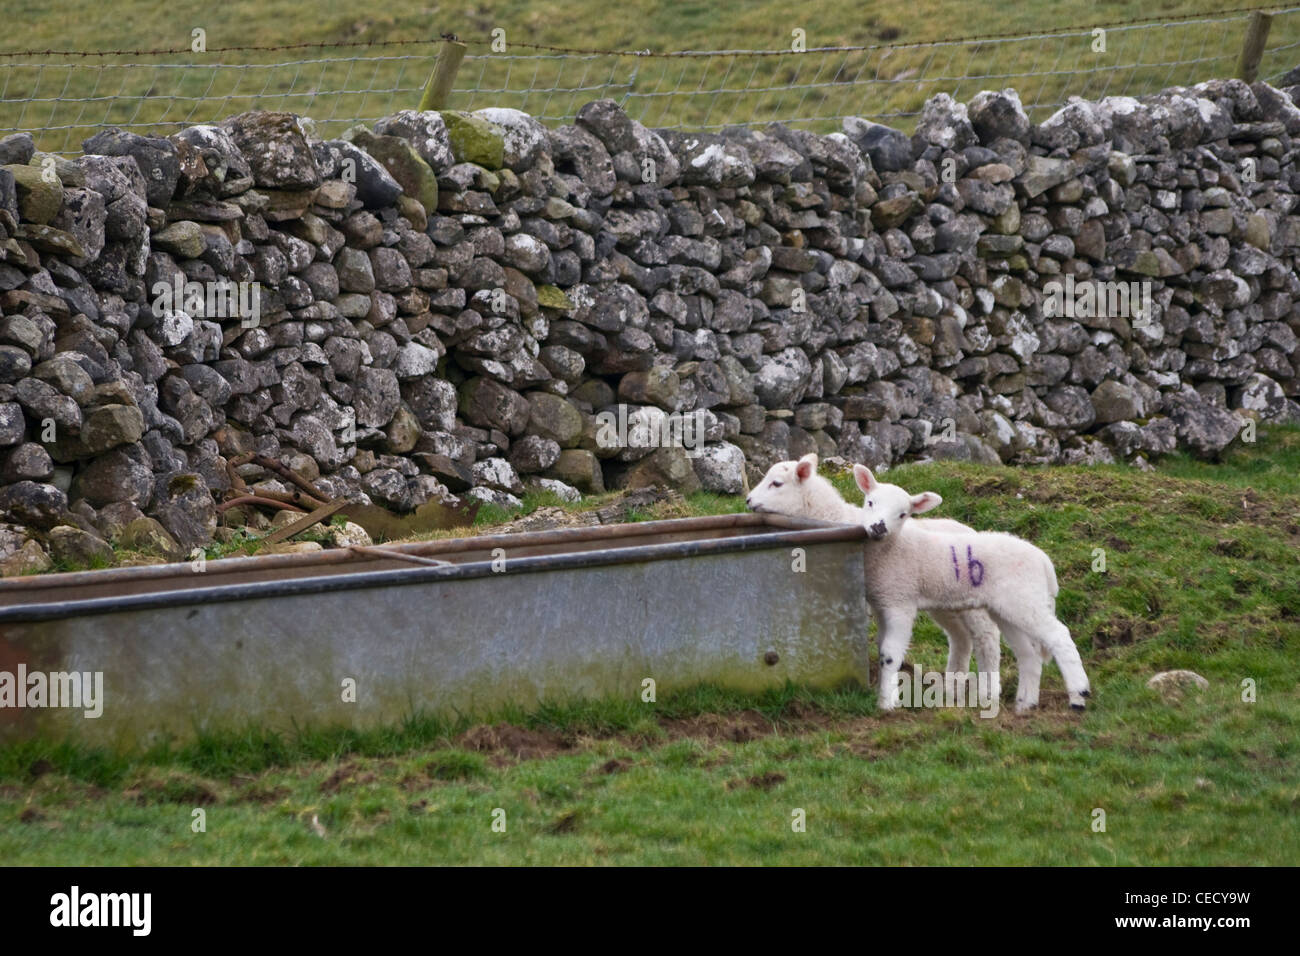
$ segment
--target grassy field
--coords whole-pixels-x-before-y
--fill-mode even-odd
[[[935,489],[946,498],[940,514],[1030,537],[1054,557],[1061,585],[1059,612],[1078,642],[1095,694],[1085,715],[1069,712],[1054,664],[1045,671],[1042,709],[1027,716],[1010,713],[1015,659],[1003,652],[1004,709],[992,720],[955,710],[908,710],[881,716],[869,688],[816,691],[791,687],[757,698],[704,687],[651,704],[614,700],[499,713],[480,723],[417,713],[401,726],[367,731],[310,727],[287,735],[254,728],[165,751],[117,754],[52,743],[19,745],[0,750],[0,860],[14,864],[301,864],[502,863],[575,864],[1297,864],[1300,856],[1300,583],[1300,428],[1267,428],[1216,465],[1172,458],[1152,474],[1120,467],[1020,469],[937,464],[901,466],[890,475],[910,490]],[[1153,672],[1189,668],[1209,679],[1210,689],[1167,700],[1144,685]],[[704,495],[648,509],[639,518],[740,510],[741,500]],[[930,622],[922,623],[909,656],[916,667],[942,669],[947,644]],[[506,516],[481,513],[479,531]],[[204,811],[206,831],[193,831],[196,809]],[[1098,809],[1105,812],[1105,832],[1094,830]],[[1247,679],[1257,699],[1242,699]]]
[[[37,145],[50,151],[73,152],[96,125],[115,124],[172,132],[179,123],[212,121],[251,108],[285,109],[312,116],[328,134],[418,104],[439,34],[453,32],[470,44],[451,107],[517,107],[553,122],[567,122],[587,100],[613,96],[646,125],[694,128],[783,120],[823,131],[837,129],[842,115],[869,115],[908,129],[924,99],[942,90],[965,100],[982,88],[1017,87],[1038,120],[1072,95],[1138,94],[1234,73],[1244,36],[1245,14],[1223,14],[1253,2],[1032,0],[999,6],[963,0],[919,0],[909,5],[826,0],[792,6],[779,0],[743,2],[643,2],[612,15],[604,0],[482,0],[470,5],[393,0],[378,8],[331,0],[313,5],[289,0],[234,0],[216,7],[187,0],[124,0],[120,2],[6,0],[9,31],[0,49],[0,128],[41,130]],[[776,57],[559,56],[514,44],[611,51],[792,50],[795,29],[804,31],[806,53]],[[1300,12],[1276,16],[1260,76],[1275,77],[1296,65],[1294,45],[1300,41]],[[177,51],[184,53],[91,57],[13,54],[25,51]],[[1173,20],[1190,15],[1215,15],[1211,21],[1138,28],[1124,25],[1133,19]],[[226,48],[324,44],[325,48],[218,52]],[[1029,36],[964,43],[934,41],[1008,34]],[[1094,51],[1093,25],[1107,29],[1105,52]],[[190,52],[195,29],[203,29],[207,52]],[[852,53],[818,53],[817,47],[870,46]],[[496,29],[504,30],[505,53],[490,47]]]

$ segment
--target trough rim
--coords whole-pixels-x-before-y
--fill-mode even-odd
[[[494,561],[309,576],[78,600],[39,600],[41,592],[55,592],[81,584],[157,580],[194,575],[189,562],[44,575],[37,578],[0,580],[0,596],[30,593],[37,601],[0,606],[0,624],[37,622],[150,609],[195,606],[279,597],[474,579],[500,573],[525,574],[765,550],[794,545],[866,540],[864,527],[760,513],[735,514],[435,540],[370,548],[373,556],[359,557],[343,549],[303,554],[230,558],[207,562],[208,574],[216,567],[220,573],[261,573],[382,560],[384,550],[421,556],[514,547],[529,547],[730,528],[769,527],[777,530],[763,533],[508,558],[508,572],[494,570]]]

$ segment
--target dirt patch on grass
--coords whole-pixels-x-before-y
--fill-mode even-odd
[[[707,740],[713,742],[729,742],[744,743],[773,734],[778,730],[771,720],[755,710],[747,710],[732,714],[704,714],[691,717],[660,720],[660,725],[671,740],[686,738]]]
[[[580,813],[575,810],[563,814],[546,827],[546,832],[553,835],[569,834],[577,830],[580,818]]]
[[[878,760],[888,756],[897,750],[899,746],[889,747],[883,747],[873,740],[859,739],[847,745],[848,752],[859,758],[871,761]]]
[[[213,782],[189,773],[178,771],[152,771],[140,777],[122,791],[123,798],[144,805],[156,803],[174,803],[192,806],[207,806],[219,802],[220,794]]]
[[[1013,475],[990,475],[974,477],[964,480],[963,487],[966,492],[973,497],[999,497],[1009,494],[1013,494],[1021,489],[1022,483],[1019,476]]]
[[[1092,645],[1095,650],[1102,650],[1110,647],[1131,645],[1134,641],[1136,632],[1140,629],[1134,621],[1126,617],[1113,617],[1099,624],[1092,634]]]
[[[338,768],[320,784],[319,791],[324,794],[337,794],[346,787],[357,786],[373,783],[377,778],[374,772],[362,771],[360,765],[355,762],[350,762]]]
[[[1080,718],[1079,712],[1068,709],[1068,697],[1063,691],[1045,690],[1041,692],[1039,708],[1025,713],[1016,713],[1013,708],[1004,708],[1007,719],[1005,728],[1026,737],[1033,737],[1054,742],[1062,742],[1078,738]]]
[[[289,797],[292,791],[288,787],[279,785],[271,785],[265,781],[258,780],[248,785],[241,790],[235,798],[236,802],[263,805],[270,805],[278,803]]]
[[[494,725],[482,725],[472,728],[455,740],[456,744],[466,749],[490,754],[496,757],[509,757],[519,760],[553,756],[574,749],[574,743],[572,739],[553,731],[523,728],[510,724],[502,723]]]
[[[785,775],[778,772],[770,771],[765,773],[751,776],[743,781],[739,779],[732,780],[727,783],[726,788],[730,790],[746,787],[765,791],[769,791],[787,779]]]
[[[792,720],[820,720],[825,718],[826,714],[822,709],[807,701],[796,699],[786,704],[782,711],[782,716]]]
[[[288,773],[305,783],[316,778],[315,790],[331,797],[356,788],[392,780],[408,795],[408,812],[423,813],[430,805],[429,790],[452,783],[471,784],[491,767],[507,767],[522,761],[583,753],[605,741],[616,740],[636,751],[648,752],[681,740],[703,743],[691,764],[707,770],[727,764],[734,756],[729,746],[779,736],[792,740],[809,735],[831,735],[830,753],[848,759],[875,761],[896,757],[907,749],[968,730],[946,718],[947,712],[901,709],[887,714],[848,714],[796,699],[771,715],[752,709],[728,713],[714,712],[659,720],[661,735],[649,737],[621,733],[565,734],[549,729],[532,729],[504,723],[474,727],[420,761],[419,754],[408,755],[405,761],[359,759],[301,765]],[[253,777],[239,775],[218,781],[180,771],[152,769],[132,779],[120,796],[141,805],[165,803],[194,807],[225,803],[271,806],[293,799],[293,787],[271,777],[286,771],[275,770]],[[1065,692],[1044,689],[1039,710],[1022,715],[1013,714],[1008,700],[994,723],[1009,732],[1077,747],[1079,715],[1067,710]],[[786,773],[771,771],[730,780],[725,788],[769,791],[787,780]],[[635,767],[637,754],[616,758],[604,755],[587,770],[590,776],[614,776]],[[581,821],[561,816],[550,825],[555,834],[571,832]],[[30,786],[0,786],[0,798],[30,795]],[[47,818],[39,810],[19,818],[23,823],[44,824]],[[109,795],[100,789],[97,800]]]

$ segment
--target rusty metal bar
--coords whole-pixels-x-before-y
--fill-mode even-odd
[[[441,567],[449,566],[452,562],[418,556],[390,550],[386,551],[376,546],[368,546],[352,545],[347,549],[351,552],[360,556],[381,559],[395,559],[405,562],[425,566]]]
[[[321,505],[304,517],[283,528],[278,530],[262,539],[259,544],[264,545],[278,543],[306,530],[336,513],[347,504],[346,500],[336,500],[327,504]]]
[[[249,494],[227,500],[216,504],[216,511],[220,514],[232,508],[249,504],[253,504],[278,509],[306,513],[306,509],[292,504],[267,497]]]

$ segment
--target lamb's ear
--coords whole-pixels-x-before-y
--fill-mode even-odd
[[[805,481],[816,472],[818,461],[816,453],[809,453],[797,461],[796,474],[799,481]]]
[[[941,496],[936,493],[930,492],[926,492],[911,497],[911,509],[910,513],[914,515],[929,511],[939,506],[942,502]]]
[[[878,483],[870,471],[866,466],[859,464],[855,464],[853,470],[854,475],[857,485],[864,493],[872,490]]]

